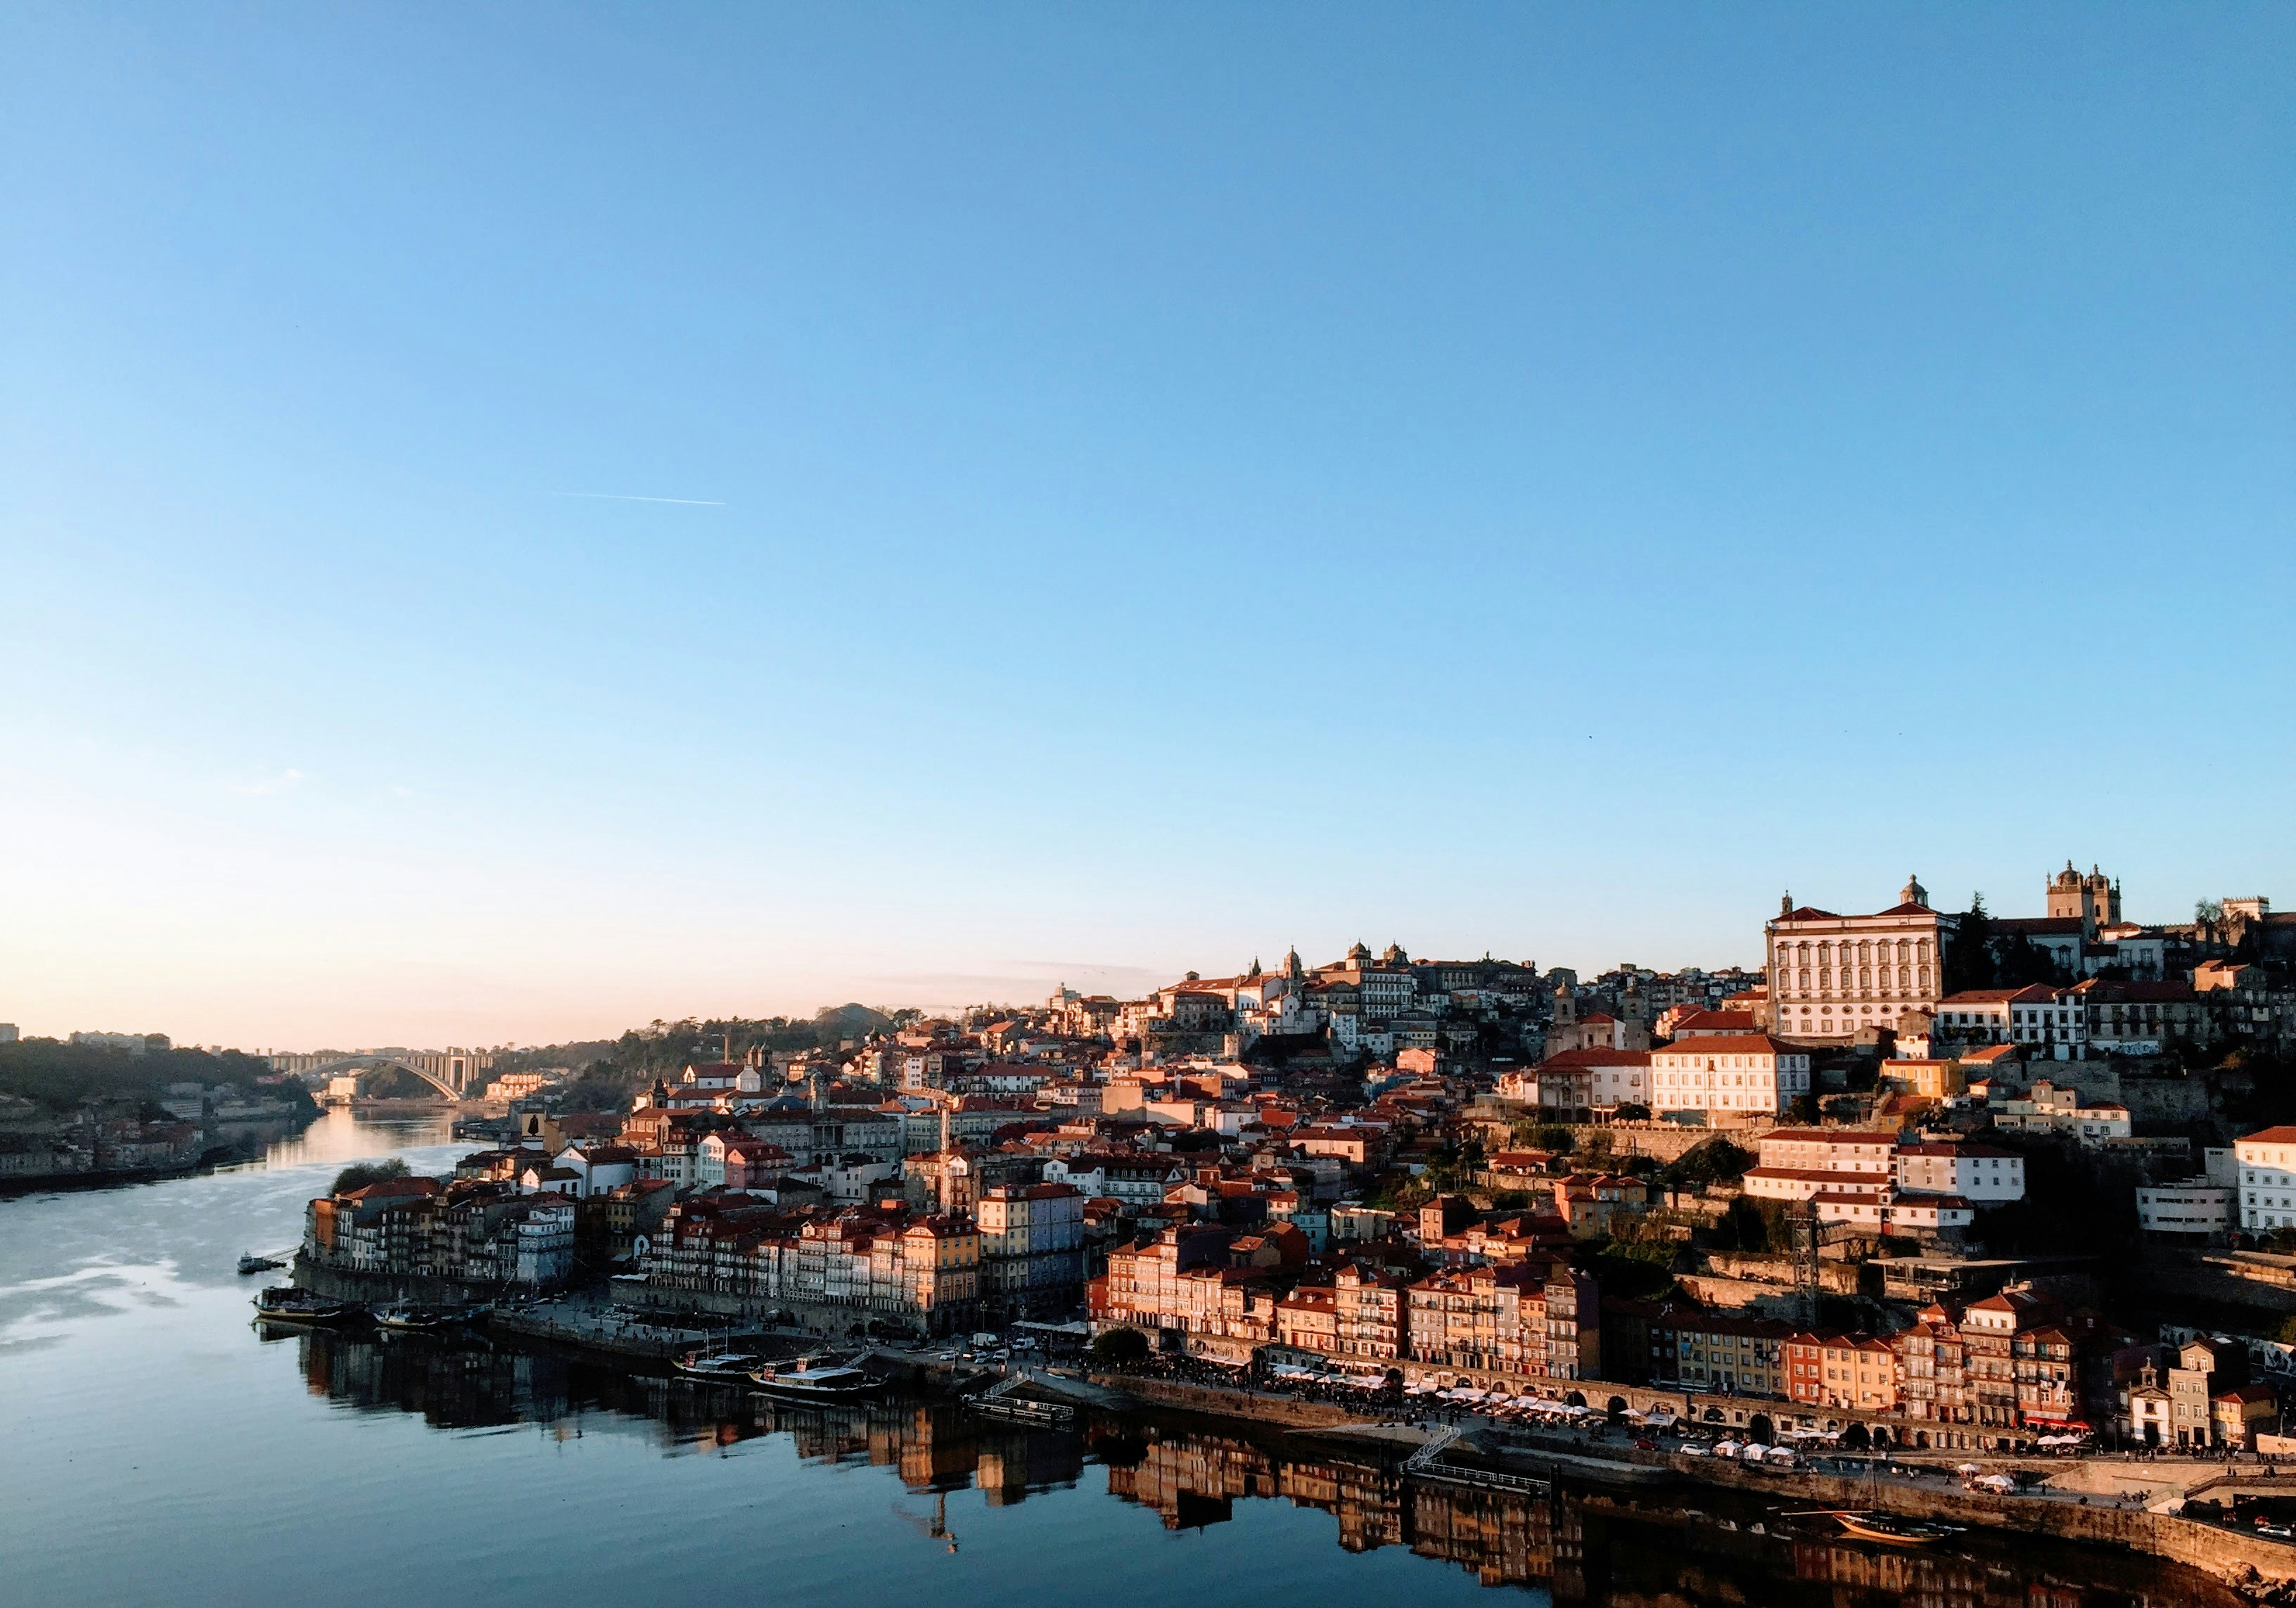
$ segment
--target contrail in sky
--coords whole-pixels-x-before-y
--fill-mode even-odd
[[[718,506],[728,506],[727,503],[721,501],[638,496],[622,494],[562,493],[553,494],[560,496],[601,500],[621,500],[688,505]]]

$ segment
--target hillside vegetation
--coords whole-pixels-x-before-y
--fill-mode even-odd
[[[811,1018],[782,1017],[661,1021],[627,1030],[616,1041],[578,1041],[496,1054],[493,1073],[559,1066],[574,1067],[577,1074],[569,1090],[569,1106],[579,1110],[617,1110],[627,1106],[632,1095],[661,1077],[674,1080],[686,1064],[743,1059],[752,1048],[786,1052],[828,1048],[912,1023],[921,1013],[911,1009],[882,1010],[851,1003],[823,1008]]]
[[[232,1050],[217,1054],[190,1048],[153,1049],[138,1055],[121,1048],[74,1045],[56,1039],[34,1038],[0,1046],[0,1093],[28,1098],[52,1113],[66,1114],[89,1100],[127,1100],[149,1104],[162,1096],[168,1084],[189,1081],[208,1087],[227,1084],[245,1098],[285,1098],[305,1106],[310,1103],[308,1094],[295,1081],[263,1087],[256,1079],[269,1074],[264,1059]]]

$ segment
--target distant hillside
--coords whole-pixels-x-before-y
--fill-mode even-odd
[[[265,1059],[234,1051],[215,1054],[190,1048],[154,1049],[137,1055],[120,1048],[78,1046],[56,1039],[34,1038],[0,1045],[0,1092],[29,1099],[51,1112],[66,1114],[88,1099],[156,1102],[169,1083],[230,1086],[248,1098],[281,1097],[305,1103],[310,1098],[299,1082],[260,1087],[256,1080],[270,1072]]]
[[[625,1108],[633,1094],[660,1078],[674,1078],[689,1063],[744,1058],[752,1048],[786,1052],[828,1048],[907,1024],[922,1014],[912,1009],[887,1010],[851,1003],[823,1008],[811,1018],[717,1019],[656,1022],[627,1031],[617,1040],[578,1042],[497,1054],[495,1072],[563,1066],[575,1068],[578,1075],[568,1094],[573,1109],[615,1110]]]

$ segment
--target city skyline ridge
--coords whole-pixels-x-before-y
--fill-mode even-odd
[[[315,1009],[305,1004],[235,1031],[178,1031],[165,1021],[139,1020],[132,1004],[95,1008],[106,1020],[70,1020],[0,1003],[0,1021],[12,1021],[26,1037],[65,1038],[71,1031],[162,1032],[180,1045],[217,1045],[231,1050],[299,1053],[324,1048],[539,1046],[606,1039],[660,1021],[813,1017],[819,1011],[855,1003],[886,1011],[907,1007],[940,1016],[982,1005],[1037,1006],[1060,985],[1081,993],[1134,997],[1184,980],[1191,970],[1209,979],[1242,975],[1254,961],[1274,972],[1294,944],[1309,968],[1337,962],[1357,941],[1376,954],[1396,942],[1415,961],[1497,959],[1575,970],[1584,980],[1630,963],[1660,973],[1689,969],[1762,971],[1762,924],[1778,914],[1782,898],[1846,915],[1868,915],[1895,905],[1904,874],[1864,899],[1844,899],[1788,886],[1751,912],[1738,953],[1659,956],[1669,940],[1652,929],[1651,943],[1601,956],[1488,946],[1417,947],[1408,933],[1364,931],[1344,938],[1288,939],[1279,945],[1245,943],[1233,960],[1209,953],[1160,962],[1013,960],[1002,969],[911,972],[855,971],[856,986],[841,991],[830,980],[808,996],[803,983],[753,985],[750,997],[735,997],[743,985],[727,984],[708,1003],[651,1009],[635,988],[624,988],[625,1013],[600,1005],[588,1013],[519,1018],[526,1031],[491,1032],[485,1009],[394,1015],[387,1004],[338,1017],[365,1030],[307,1026],[299,1035],[266,1031],[264,1021],[297,1018],[316,1025],[327,1020],[324,1001]],[[1939,911],[1957,915],[1980,893],[1995,917],[2042,915],[2045,877],[2037,875],[2028,898],[2019,898],[1980,887],[1948,897],[1928,876],[1915,870]],[[2188,923],[2198,900],[2255,896],[2260,890],[2243,886],[2202,894],[2164,910],[2139,890],[2129,895],[2125,919],[2158,926]],[[2074,868],[2086,874],[2095,865],[2115,882],[2127,882],[2112,866],[2081,860]],[[429,1024],[427,1032],[386,1030],[393,1020]]]

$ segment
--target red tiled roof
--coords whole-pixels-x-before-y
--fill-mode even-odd
[[[1698,1037],[1678,1039],[1656,1050],[1654,1054],[1802,1054],[1800,1048],[1762,1033],[1741,1035]]]
[[[1649,1066],[1652,1052],[1646,1050],[1623,1050],[1602,1046],[1593,1046],[1560,1052],[1539,1063],[1538,1070],[1554,1069],[1566,1071],[1580,1068],[1625,1066]]]
[[[1851,1144],[1895,1145],[1898,1136],[1893,1131],[1882,1131],[1792,1128],[1778,1128],[1759,1136],[1760,1143],[1773,1140],[1801,1142],[1818,1141]]]

